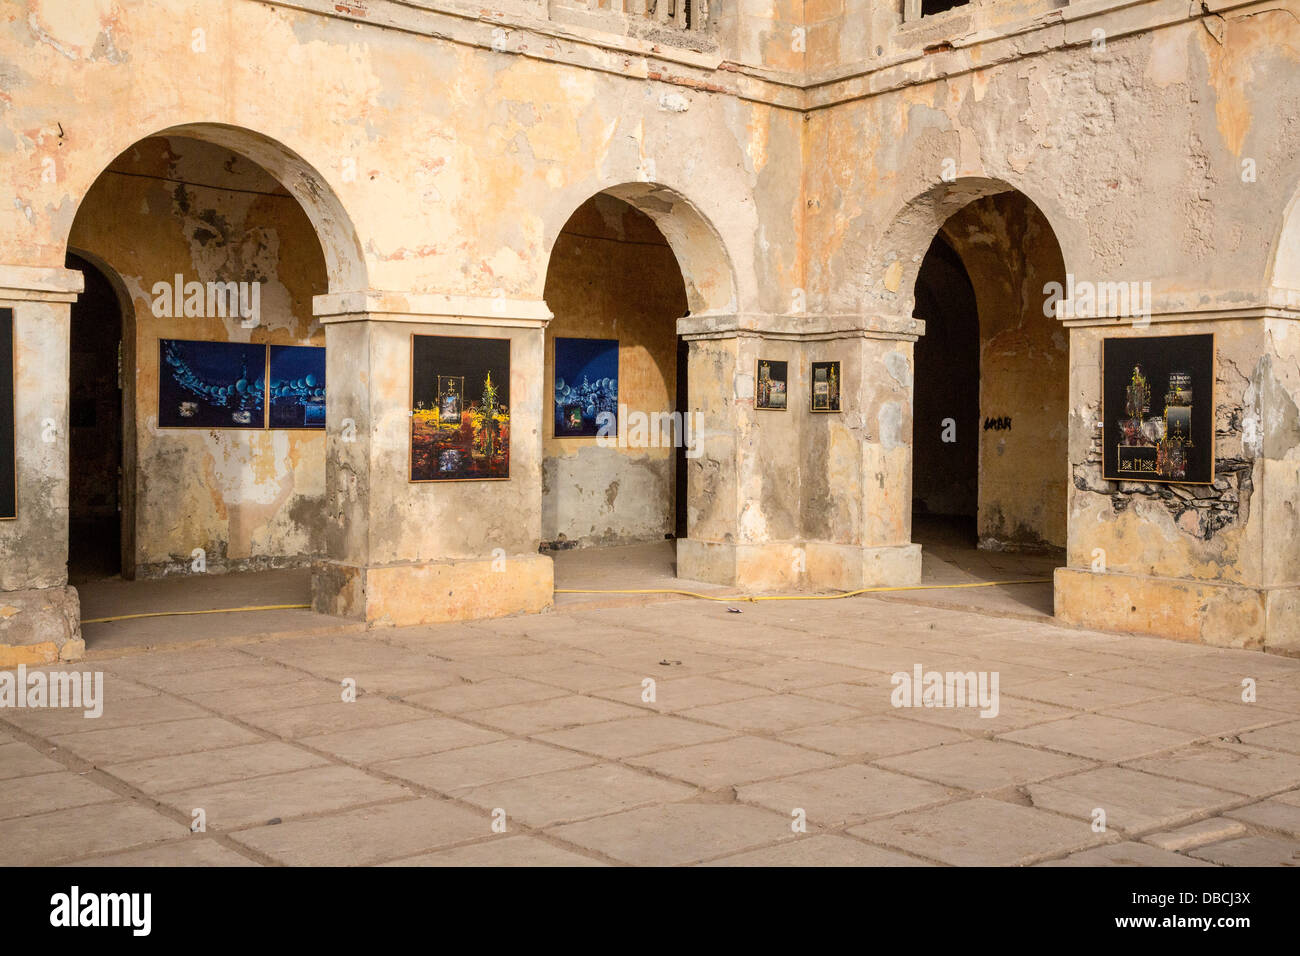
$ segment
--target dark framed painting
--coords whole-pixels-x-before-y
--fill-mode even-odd
[[[411,408],[410,481],[415,482],[473,480],[500,480],[509,479],[510,415],[510,341],[506,339],[443,336],[413,334],[411,350]]]
[[[1195,484],[1208,484],[1214,481],[1214,407],[1215,347],[1213,333],[1175,336],[1103,338],[1102,371],[1103,470],[1105,479]]]
[[[160,339],[158,428],[208,428],[261,429],[266,426],[265,393],[267,346],[260,344]]]
[[[617,435],[618,415],[619,340],[568,338],[556,337],[555,341],[554,382],[554,437],[593,437],[599,435]]]
[[[841,367],[838,361],[812,362],[811,367],[811,412],[839,412],[841,408],[840,403],[841,381]]]
[[[15,352],[16,347],[13,309],[0,309],[0,520],[16,519],[17,504],[15,378],[16,365]]]
[[[788,363],[783,361],[757,359],[755,403],[757,409],[786,410],[788,406],[787,394],[788,390]]]
[[[299,429],[324,430],[326,420],[326,351],[324,347],[271,345],[269,349],[268,370],[268,422],[271,429]]]

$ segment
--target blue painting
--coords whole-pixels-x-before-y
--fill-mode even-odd
[[[160,339],[158,427],[188,427],[260,429],[265,428],[264,383],[267,346],[239,343]]]
[[[326,351],[324,347],[270,345],[269,350],[269,424],[271,428],[300,429],[324,429],[326,417]]]
[[[555,339],[554,418],[554,437],[593,437],[604,426],[603,435],[617,435],[618,395],[618,340],[563,338]]]

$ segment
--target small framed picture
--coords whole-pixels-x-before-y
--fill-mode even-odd
[[[840,400],[841,377],[839,361],[813,362],[811,366],[811,412],[837,412],[841,411]]]
[[[758,359],[756,381],[756,408],[768,410],[786,410],[788,406],[787,398],[788,386],[788,364],[784,361]]]

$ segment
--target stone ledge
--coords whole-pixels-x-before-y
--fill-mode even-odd
[[[366,567],[323,561],[313,565],[313,611],[365,621],[368,627],[394,627],[493,618],[520,613],[538,613],[553,604],[554,571],[552,558],[538,554],[507,555],[502,564],[494,559],[476,559]]]
[[[85,647],[81,632],[79,597],[74,587],[63,586],[38,589],[0,592],[0,668],[78,660],[84,656]]]
[[[1300,587],[1266,588],[1113,572],[1096,572],[1074,568],[1057,568],[1054,577],[1055,616],[1062,622],[1099,629],[1141,634],[1213,646],[1262,650],[1300,656]]]
[[[709,339],[732,338],[745,335],[794,340],[849,336],[861,336],[915,341],[925,331],[925,322],[919,319],[888,314],[826,313],[721,313],[709,312],[686,316],[677,320],[677,333],[687,339]]]
[[[784,589],[849,590],[880,586],[905,586],[921,583],[921,546],[917,544],[877,547],[866,547],[819,541],[792,541],[739,544],[701,541],[687,538],[677,541],[678,576],[685,579],[737,587],[755,591]]]

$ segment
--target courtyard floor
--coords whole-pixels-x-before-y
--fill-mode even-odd
[[[155,865],[685,865],[1300,865],[1300,660],[1062,628],[1049,623],[860,596],[848,600],[720,603],[684,600],[649,605],[577,609],[471,624],[266,638],[254,630],[211,646],[166,651],[109,646],[73,668],[103,672],[105,705],[97,720],[70,709],[0,709],[0,864]],[[922,671],[997,673],[998,716],[982,718],[980,707],[893,707],[891,674]],[[154,618],[148,626],[184,633],[189,618]],[[344,702],[342,687],[352,680],[357,700]],[[1242,702],[1247,678],[1257,699]],[[190,833],[199,810],[206,829]]]

